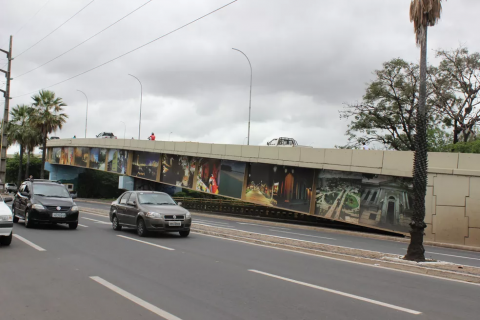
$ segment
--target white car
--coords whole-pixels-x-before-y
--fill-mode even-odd
[[[13,232],[13,215],[11,210],[5,202],[10,202],[14,199],[10,198],[3,198],[0,202],[0,246],[7,246],[11,244]]]

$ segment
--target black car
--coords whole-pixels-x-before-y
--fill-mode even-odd
[[[192,219],[189,211],[181,207],[181,203],[176,203],[167,193],[148,191],[134,191],[130,192],[126,192],[120,196],[117,200],[112,203],[109,215],[113,230],[121,230],[123,226],[136,228],[138,235],[144,237],[151,231],[166,232],[179,232],[180,236],[185,237],[189,236]]]
[[[31,179],[22,183],[12,205],[12,210],[14,215],[13,222],[17,223],[19,219],[24,219],[26,228],[30,228],[37,224],[55,224],[59,223],[68,225],[70,229],[76,229],[78,225],[79,210],[65,186],[57,182],[47,180]]]

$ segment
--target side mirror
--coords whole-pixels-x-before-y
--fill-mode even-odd
[[[77,195],[75,194],[71,194],[72,199],[76,199],[77,197]]]
[[[127,205],[132,206],[136,206],[136,201],[129,201],[128,200]]]
[[[177,204],[178,206],[182,206],[182,202],[178,202]]]

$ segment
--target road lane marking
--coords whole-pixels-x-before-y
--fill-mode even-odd
[[[80,212],[83,214],[88,214],[97,216],[105,218],[109,218],[109,216],[108,215],[104,215],[88,212],[86,212],[81,210]]]
[[[309,237],[320,238],[322,239],[337,240],[333,238],[319,236],[309,235],[298,233],[284,231],[276,230],[268,229],[271,231],[277,232],[281,232],[291,234],[299,235]]]
[[[205,234],[193,231],[191,233],[196,235],[209,237],[230,241],[256,246],[272,249],[285,251],[297,254],[307,255],[322,259],[326,259],[333,260],[346,263],[356,264],[364,266],[387,270],[388,271],[398,272],[405,273],[413,275],[433,278],[441,280],[456,282],[469,285],[480,286],[480,283],[476,283],[470,282],[454,279],[447,278],[426,274],[418,273],[410,271],[405,270],[395,269],[378,265],[371,264],[354,261],[347,260],[316,254],[290,249],[274,247],[267,245],[249,242],[241,240],[225,238],[223,237]]]
[[[195,224],[198,225],[212,227],[220,228],[224,229],[240,231],[244,231],[243,230],[227,227],[215,225],[208,224],[202,223],[195,222],[197,223],[192,224],[195,225]]]
[[[229,225],[229,223],[218,222],[207,220],[199,219],[195,219],[195,221],[197,221],[207,223],[222,225]]]
[[[45,249],[24,238],[23,237],[16,234],[13,234],[13,236],[26,244],[30,246],[39,251],[46,251]]]
[[[82,218],[84,219],[94,221],[95,223],[104,224],[110,225],[112,223],[107,222],[94,219],[83,217]]]
[[[77,225],[83,227],[88,228],[88,226],[81,224],[79,224]]]
[[[131,240],[146,244],[157,247],[167,250],[174,251],[175,249],[163,246],[149,242],[140,240],[134,238],[128,237],[122,235],[118,235],[116,236]]]
[[[297,284],[312,288],[331,293],[343,296],[362,301],[381,306],[396,310],[401,311],[412,314],[418,315],[422,313],[418,311],[401,307],[394,305],[375,300],[355,295],[335,290],[323,287],[308,283],[295,280],[264,272],[252,269],[249,269],[248,271],[278,279]]]
[[[447,256],[459,258],[474,260],[476,260],[480,261],[480,258],[476,258],[461,256],[456,255],[446,254],[435,252],[425,251],[425,254],[434,254]],[[402,248],[403,250],[407,250],[407,248]]]
[[[166,311],[161,309],[150,303],[128,292],[97,276],[92,276],[89,278],[111,290],[116,293],[133,302],[142,307],[163,318],[167,320],[183,320]]]
[[[230,227],[230,225],[219,225],[221,224],[212,223],[204,221],[193,221],[193,223],[204,224],[212,225],[222,227]]]

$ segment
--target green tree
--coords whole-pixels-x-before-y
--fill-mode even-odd
[[[436,97],[435,106],[442,115],[443,121],[448,127],[453,128],[453,144],[461,141],[466,142],[474,135],[475,129],[480,121],[480,53],[474,53],[470,54],[467,48],[461,47],[452,51],[438,50],[435,55],[442,59],[438,67],[432,68],[430,75]]]
[[[29,106],[24,104],[22,105],[18,105],[13,108],[10,113],[11,115],[11,120],[8,125],[7,131],[7,135],[9,143],[10,144],[18,143],[20,148],[19,155],[20,163],[23,163],[23,157],[26,146],[30,137],[33,133],[30,124],[32,112],[32,108]],[[23,166],[19,166],[18,173],[17,181],[16,181],[19,186],[22,178],[22,172]]]
[[[421,47],[420,68],[419,97],[419,102],[416,123],[415,146],[413,176],[413,189],[414,195],[412,219],[410,223],[411,231],[410,229],[411,240],[404,259],[416,261],[425,261],[425,252],[423,244],[424,229],[427,227],[424,221],[425,215],[425,198],[426,194],[428,162],[427,155],[427,115],[426,111],[427,97],[427,35],[428,27],[436,25],[440,18],[442,7],[442,0],[412,0],[410,6],[410,21],[414,23],[414,29],[417,44]]]
[[[376,77],[368,86],[361,103],[350,104],[340,113],[340,117],[351,120],[346,133],[349,141],[348,145],[342,148],[358,148],[365,144],[373,143],[382,144],[385,148],[402,151],[415,151],[415,145],[414,138],[416,134],[416,125],[419,101],[418,83],[420,82],[419,66],[397,58],[383,64],[383,68],[374,72]],[[427,98],[427,119],[432,126],[438,122],[432,100],[433,90],[432,84],[428,84]]]
[[[17,153],[11,158],[7,158],[7,165],[6,182],[11,183],[17,183],[17,174],[19,170],[20,164],[19,154]],[[30,169],[30,173],[35,177],[39,177],[41,168],[41,157],[31,156]],[[23,158],[22,167],[24,171],[26,168],[26,162]],[[49,177],[49,172],[46,170],[46,177]]]
[[[42,152],[42,166],[39,178],[44,179],[44,169],[46,154],[47,135],[57,130],[62,128],[68,117],[68,115],[63,112],[63,107],[67,105],[62,100],[62,98],[56,96],[54,92],[46,90],[42,90],[31,98],[34,100],[33,105],[36,109],[34,121],[33,122],[35,127],[41,132]]]

